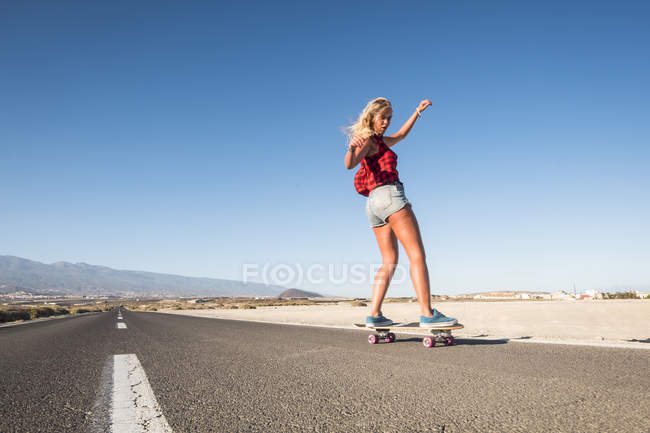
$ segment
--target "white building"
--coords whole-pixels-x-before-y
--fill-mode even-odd
[[[563,291],[559,290],[551,294],[551,299],[556,300],[570,300],[574,299],[573,297],[565,292]]]
[[[594,299],[603,299],[602,293],[596,290],[585,290],[585,294],[590,296]]]

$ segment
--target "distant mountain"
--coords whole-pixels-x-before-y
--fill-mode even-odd
[[[287,289],[278,295],[278,297],[294,298],[303,297],[323,297],[323,296],[317,293],[305,291],[297,289]]]
[[[177,275],[127,270],[117,270],[106,267],[79,263],[60,262],[47,264],[12,256],[0,256],[0,293],[9,293],[18,290],[45,293],[52,293],[76,295],[108,295],[129,296],[133,295],[188,296],[276,296],[286,287],[221,279],[185,277]]]

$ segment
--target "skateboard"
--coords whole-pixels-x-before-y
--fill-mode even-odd
[[[450,331],[464,328],[463,324],[458,324],[447,327],[427,328],[419,326],[419,322],[412,322],[408,323],[394,323],[389,326],[368,327],[364,324],[359,323],[355,323],[354,326],[374,331],[368,335],[368,342],[371,344],[377,344],[380,340],[384,340],[387,344],[396,340],[394,332],[404,331],[423,330],[430,331],[431,336],[425,336],[422,341],[425,348],[432,348],[438,343],[448,346],[453,346],[456,342]]]

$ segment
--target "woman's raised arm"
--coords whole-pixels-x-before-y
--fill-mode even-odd
[[[427,99],[420,102],[419,106],[408,120],[404,124],[397,133],[387,136],[383,137],[385,142],[388,147],[392,146],[406,137],[415,123],[415,122],[422,112],[427,108],[432,105],[431,101]]]

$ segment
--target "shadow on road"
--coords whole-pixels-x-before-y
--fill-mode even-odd
[[[455,338],[456,345],[491,345],[504,344],[508,343],[509,339],[495,339],[491,340],[483,339],[461,338]],[[396,343],[417,342],[422,342],[422,337],[399,338],[390,344]],[[438,346],[441,343],[437,343]]]
[[[481,339],[461,338],[457,338],[455,342],[459,345],[491,345],[506,344],[510,341],[507,338],[487,340],[488,339]]]

